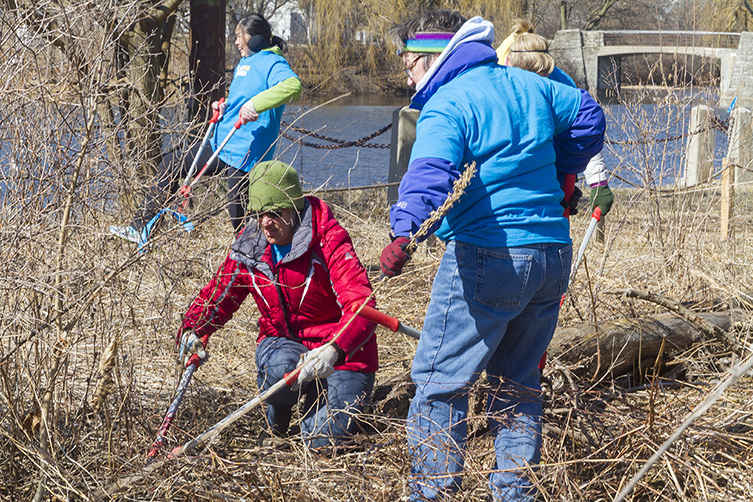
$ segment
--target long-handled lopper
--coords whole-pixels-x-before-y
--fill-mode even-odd
[[[584,253],[600,219],[601,219],[601,209],[597,206],[592,213],[592,217],[583,239],[579,247],[576,259],[569,278],[568,288],[570,287],[577,272],[579,266],[583,258]],[[563,299],[564,301],[564,294]]]
[[[195,438],[172,450],[169,456],[174,457],[184,454],[198,446],[211,440],[223,430],[282,389],[294,385],[303,366],[299,366],[285,374],[283,378],[263,393],[249,401],[235,411]],[[398,331],[416,339],[420,339],[420,331],[404,325],[398,320],[364,304],[361,306],[355,305],[351,308],[353,312],[371,321],[389,328],[394,332]],[[315,350],[322,350],[338,338],[339,333],[332,341]]]
[[[405,325],[396,318],[388,315],[371,307],[364,305],[361,307],[354,305],[352,311],[365,318],[389,329],[394,332],[400,332],[409,336],[415,339],[420,339],[421,333],[419,330]]]
[[[201,178],[208,168],[217,158],[222,150],[237,130],[241,127],[242,123],[240,118],[235,124],[210,158],[192,181],[184,184],[179,193],[184,199],[181,204],[180,208],[181,212],[184,210],[187,205],[192,188]]]
[[[207,143],[214,124],[210,123],[210,129],[205,136],[206,142],[202,142],[184,183],[177,194],[184,199],[180,203],[177,211],[172,209],[166,208],[159,211],[144,227],[144,234],[147,240],[153,231],[163,214],[167,213],[172,214],[185,229],[188,233],[194,228],[193,224],[183,213],[188,204],[191,191],[194,186],[204,174],[209,167],[218,157],[220,153],[232,137],[237,130],[241,127],[242,123],[239,119],[193,180],[189,181],[191,174],[195,170],[199,155],[202,151]],[[211,120],[219,119],[219,109],[214,114]],[[142,252],[147,243],[146,242],[140,246],[139,250]]]
[[[577,253],[575,261],[572,268],[568,283],[568,288],[561,298],[560,303],[560,307],[561,307],[572,284],[589,242],[595,230],[597,225],[601,218],[601,210],[597,205],[592,214],[591,220],[582,240]],[[546,363],[547,353],[545,352],[539,363],[539,369],[543,370]]]
[[[255,397],[198,436],[189,441],[184,444],[173,449],[169,455],[170,459],[186,453],[198,446],[211,440],[223,430],[281,390],[295,384],[304,365],[300,365],[284,375],[284,377],[261,394]],[[336,342],[350,322],[350,320],[332,339],[325,344],[313,350],[320,352]],[[358,314],[358,307],[353,309]]]
[[[257,396],[198,436],[184,444],[172,450],[170,456],[174,457],[184,454],[199,445],[208,442],[227,427],[275,394],[287,386],[292,386],[297,380],[303,366],[299,366],[290,372],[286,373],[283,378],[263,393]],[[400,332],[416,339],[420,338],[420,331],[403,324],[396,318],[391,317],[365,304],[361,306],[353,305],[351,310],[358,315],[390,329],[394,332]],[[161,447],[162,429],[160,429],[159,444],[156,440],[149,453],[150,458]],[[178,406],[174,403],[170,408],[170,410]],[[178,397],[176,393],[176,399],[179,403]],[[319,351],[326,346],[322,346]]]
[[[190,191],[189,184],[196,170],[198,164],[198,160],[201,156],[213,133],[216,123],[221,119],[223,106],[225,98],[221,98],[218,103],[218,107],[214,112],[209,122],[208,128],[197,152],[192,162],[192,164],[178,194],[182,195]]]
[[[284,377],[264,392],[251,400],[201,434],[182,445],[174,448],[168,456],[168,458],[173,458],[179,456],[188,452],[200,445],[209,442],[223,430],[285,387],[291,387],[297,380],[300,372],[303,366],[298,366],[293,370],[285,374]]]
[[[209,442],[223,430],[281,390],[295,384],[304,365],[300,365],[284,375],[284,377],[261,394],[255,397],[198,436],[180,446],[174,448],[168,456],[168,458],[173,458],[189,452],[199,445]],[[337,340],[340,333],[329,342],[314,350],[318,351],[322,351]]]
[[[177,389],[173,400],[159,429],[158,434],[155,440],[148,451],[146,465],[149,465],[156,457],[157,453],[161,448],[168,430],[169,429],[191,379],[194,373],[200,364],[200,360],[198,354],[193,354],[185,367],[181,380]]]

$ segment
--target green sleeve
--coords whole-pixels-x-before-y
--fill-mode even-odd
[[[294,76],[282,81],[266,90],[261,92],[252,98],[251,100],[257,113],[261,113],[268,110],[288,103],[300,96],[302,89],[301,83],[299,79]]]

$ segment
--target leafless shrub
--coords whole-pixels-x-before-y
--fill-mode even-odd
[[[111,485],[139,472],[174,390],[181,367],[174,360],[174,336],[182,313],[225,256],[233,237],[214,181],[197,193],[190,214],[200,225],[189,235],[171,221],[164,225],[148,252],[142,253],[108,235],[106,228],[130,216],[119,202],[124,191],[135,188],[128,172],[144,155],[112,156],[113,147],[123,143],[122,130],[93,119],[106,78],[107,37],[93,37],[88,60],[102,63],[83,74],[55,51],[53,42],[30,30],[26,21],[4,17],[0,37],[0,71],[5,78],[0,93],[0,445],[0,499],[60,499],[399,500],[407,494],[410,456],[404,434],[405,404],[410,398],[408,375],[416,341],[379,329],[380,361],[375,397],[363,419],[363,433],[339,450],[313,453],[295,436],[275,449],[256,445],[264,420],[257,409],[207,448],[168,463],[116,490]],[[749,265],[751,197],[747,190],[739,189],[732,238],[719,238],[719,188],[717,180],[695,188],[676,188],[661,181],[678,176],[672,156],[682,155],[683,141],[664,142],[656,140],[690,131],[675,129],[691,101],[681,91],[647,107],[648,90],[613,114],[608,138],[642,143],[607,146],[607,155],[620,160],[614,174],[636,184],[617,189],[617,203],[608,217],[604,243],[593,243],[561,313],[562,325],[643,316],[659,309],[653,304],[603,294],[606,290],[632,288],[654,292],[684,302],[696,310],[736,308],[750,302],[751,280]],[[572,369],[553,359],[546,371],[543,465],[530,470],[544,500],[610,500],[738,357],[713,340],[659,361],[653,368],[598,382],[574,378]],[[634,500],[747,500],[750,492],[752,405],[746,378],[694,426],[638,486]],[[168,439],[169,446],[179,445],[202,432],[257,394],[254,358],[256,310],[249,301],[209,344],[210,361],[196,373]],[[308,186],[331,204],[376,283],[379,252],[388,239],[386,192],[382,189],[332,192]],[[381,287],[377,299],[380,309],[420,328],[443,244],[421,245],[405,274]],[[464,488],[458,500],[484,500],[493,451],[481,407],[472,406]],[[750,322],[736,326],[734,336],[747,348],[751,331]],[[572,218],[572,235],[577,244],[588,219],[580,215]],[[471,403],[483,403],[484,382],[470,390]],[[179,141],[190,125],[174,131]],[[70,24],[86,26],[79,17]]]

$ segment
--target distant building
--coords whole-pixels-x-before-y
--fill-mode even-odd
[[[355,33],[355,39],[363,45],[369,45],[374,43],[375,37],[373,31],[363,30],[357,30]]]
[[[308,33],[306,20],[297,3],[289,1],[282,5],[273,15],[268,18],[272,28],[273,35],[277,35],[289,43],[298,44],[304,44],[308,43]]]

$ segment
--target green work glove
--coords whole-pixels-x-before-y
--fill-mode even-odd
[[[592,212],[596,206],[600,208],[602,217],[606,215],[610,210],[614,202],[614,194],[608,186],[604,185],[605,186],[592,186],[590,192],[590,208]]]

